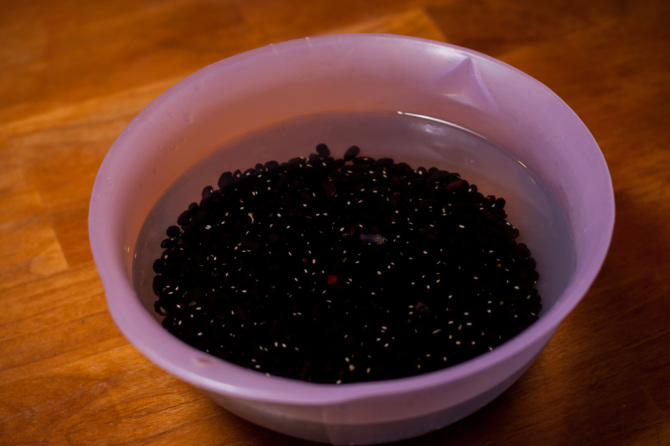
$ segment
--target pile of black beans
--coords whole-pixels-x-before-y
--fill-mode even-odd
[[[445,368],[494,349],[535,322],[541,307],[535,262],[525,244],[516,241],[520,232],[507,221],[504,199],[484,195],[457,174],[434,168],[415,168],[389,158],[374,159],[360,155],[359,147],[351,147],[341,159],[333,158],[327,145],[319,144],[315,154],[281,163],[270,161],[245,171],[224,172],[216,188],[205,187],[200,203],[192,203],[167,230],[161,257],[154,262],[155,310],[164,317],[162,326],[190,345],[231,362],[264,373],[320,383],[342,383],[381,380],[410,376]]]

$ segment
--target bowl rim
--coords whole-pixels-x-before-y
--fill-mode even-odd
[[[223,66],[229,67],[247,60],[271,56],[286,46],[353,45],[363,40],[391,44],[402,40],[420,46],[428,45],[466,55],[488,64],[495,64],[523,78],[564,106],[566,113],[572,114],[585,133],[590,145],[599,153],[601,168],[608,172],[606,162],[595,140],[575,113],[550,89],[527,74],[501,61],[481,53],[451,44],[413,37],[387,34],[339,34],[291,40],[258,48],[218,61],[195,72],[165,91],[139,113],[113,144],[103,161],[95,181],[89,209],[89,236],[92,253],[102,279],[110,312],[116,324],[131,343],[156,364],[178,377],[199,387],[225,395],[266,402],[286,402],[297,405],[334,404],[366,398],[428,389],[446,382],[457,382],[473,374],[480,373],[522,351],[540,339],[550,337],[561,322],[581,300],[591,286],[604,262],[610,244],[614,226],[614,198],[611,179],[608,173],[609,184],[600,185],[607,190],[607,222],[591,255],[597,261],[591,261],[585,269],[576,272],[560,298],[540,319],[515,337],[493,350],[462,363],[440,370],[420,375],[381,381],[334,384],[313,383],[263,374],[219,359],[187,345],[164,330],[142,306],[122,265],[124,261],[113,245],[113,237],[100,237],[107,231],[113,231],[111,223],[100,218],[97,211],[102,204],[94,198],[104,186],[106,172],[119,156],[119,149],[132,141],[133,134],[141,127],[140,116],[150,115],[175,100],[184,92]],[[195,361],[174,361],[170,355],[176,351],[193,357]],[[150,326],[153,337],[146,336],[146,324]],[[216,376],[225,376],[225,382]]]

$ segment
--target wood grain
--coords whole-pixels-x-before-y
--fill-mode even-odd
[[[616,193],[617,221],[610,253],[593,288],[561,327],[533,367],[501,397],[469,418],[432,434],[398,444],[409,445],[474,444],[613,445],[670,445],[670,120],[670,56],[670,3],[664,0],[617,1],[453,0],[288,1],[284,0],[119,0],[107,2],[33,0],[29,2],[2,1],[0,12],[0,304],[0,444],[170,444],[289,445],[309,444],[259,428],[220,409],[195,389],[163,372],[138,353],[117,330],[107,311],[103,290],[89,250],[87,231],[88,202],[96,172],[108,148],[131,119],[154,98],[178,80],[212,62],[261,45],[311,35],[357,32],[384,32],[418,36],[466,46],[506,61],[548,85],[574,109],[594,134],[609,164]]]

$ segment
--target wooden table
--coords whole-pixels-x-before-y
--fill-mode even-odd
[[[513,65],[548,85],[572,107],[594,134],[610,166],[616,194],[617,222],[610,253],[591,291],[565,322],[532,368],[500,398],[470,417],[440,431],[399,444],[670,445],[670,86],[670,3],[665,0],[608,1],[464,0],[289,1],[285,0],[116,0],[107,2],[34,0],[22,2],[3,1],[0,10],[0,365],[0,444],[165,444],[288,445],[307,444],[252,425],[214,405],[197,390],[163,372],[138,353],[118,331],[107,312],[104,293],[88,246],[87,207],[96,172],[108,148],[126,125],[148,103],[176,81],[212,62],[261,45],[310,35],[357,32],[384,32],[426,37],[476,49]]]

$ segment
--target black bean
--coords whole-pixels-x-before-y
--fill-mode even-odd
[[[154,293],[162,298],[164,297],[163,294],[163,277],[160,275],[156,275],[153,279],[152,285]]]
[[[161,259],[156,259],[153,264],[152,268],[155,273],[159,274],[165,271],[165,264],[163,260]]]
[[[197,212],[199,207],[197,203],[194,202],[189,205],[189,208],[181,213],[177,220],[178,225],[183,227],[190,223]]]
[[[317,152],[320,157],[325,158],[329,157],[331,152],[327,145],[322,143],[323,144],[319,144],[315,147]]]
[[[433,168],[431,168],[426,178],[426,182],[441,182],[445,181],[450,178],[450,173],[446,171],[437,169],[433,170]]]
[[[331,196],[335,195],[337,191],[337,187],[333,181],[326,181],[324,184],[324,191],[327,196]]]
[[[279,163],[276,161],[273,160],[266,162],[265,165],[264,165],[267,170],[271,170],[276,168],[279,167]]]
[[[166,309],[162,307],[161,303],[157,301],[157,302],[154,303],[154,308],[156,312],[160,315],[164,316],[168,314],[167,310]]]
[[[408,164],[387,158],[360,157],[360,149],[353,145],[340,160],[331,158],[326,144],[317,146],[317,153],[280,164],[272,160],[248,170],[222,173],[218,190],[203,188],[202,201],[189,206],[166,232],[169,238],[162,241],[163,254],[154,263],[153,289],[158,298],[154,307],[166,329],[194,347],[253,370],[307,381],[337,383],[389,379],[429,372],[463,362],[506,342],[536,320],[542,302],[535,286],[539,276],[528,246],[515,242],[520,231],[507,221],[504,199],[484,195],[457,174],[433,167],[413,169]]]
[[[349,148],[345,153],[343,159],[344,157],[344,160],[348,161],[352,160],[359,155],[360,151],[359,147],[354,145]]]
[[[207,187],[203,188],[201,195],[201,198],[204,200],[209,199],[214,191],[214,190],[212,186],[205,186]]]
[[[178,226],[174,225],[169,227],[168,227],[166,231],[166,235],[171,238],[174,238],[180,235],[181,231],[181,230]]]
[[[375,244],[381,244],[385,241],[384,240],[383,236],[380,234],[361,234],[360,233],[359,238],[361,242]]]
[[[392,158],[384,157],[386,158],[381,158],[376,161],[378,162],[376,162],[379,167],[390,167],[394,164],[394,160]]]
[[[224,172],[220,177],[218,181],[218,185],[220,189],[224,189],[231,185],[234,182],[232,173],[230,172]]]
[[[176,243],[174,239],[172,238],[167,238],[169,239],[164,239],[161,243],[161,248],[164,249],[174,246]],[[179,230],[178,226],[177,229],[178,230]],[[179,234],[177,232],[177,234],[175,236]]]

